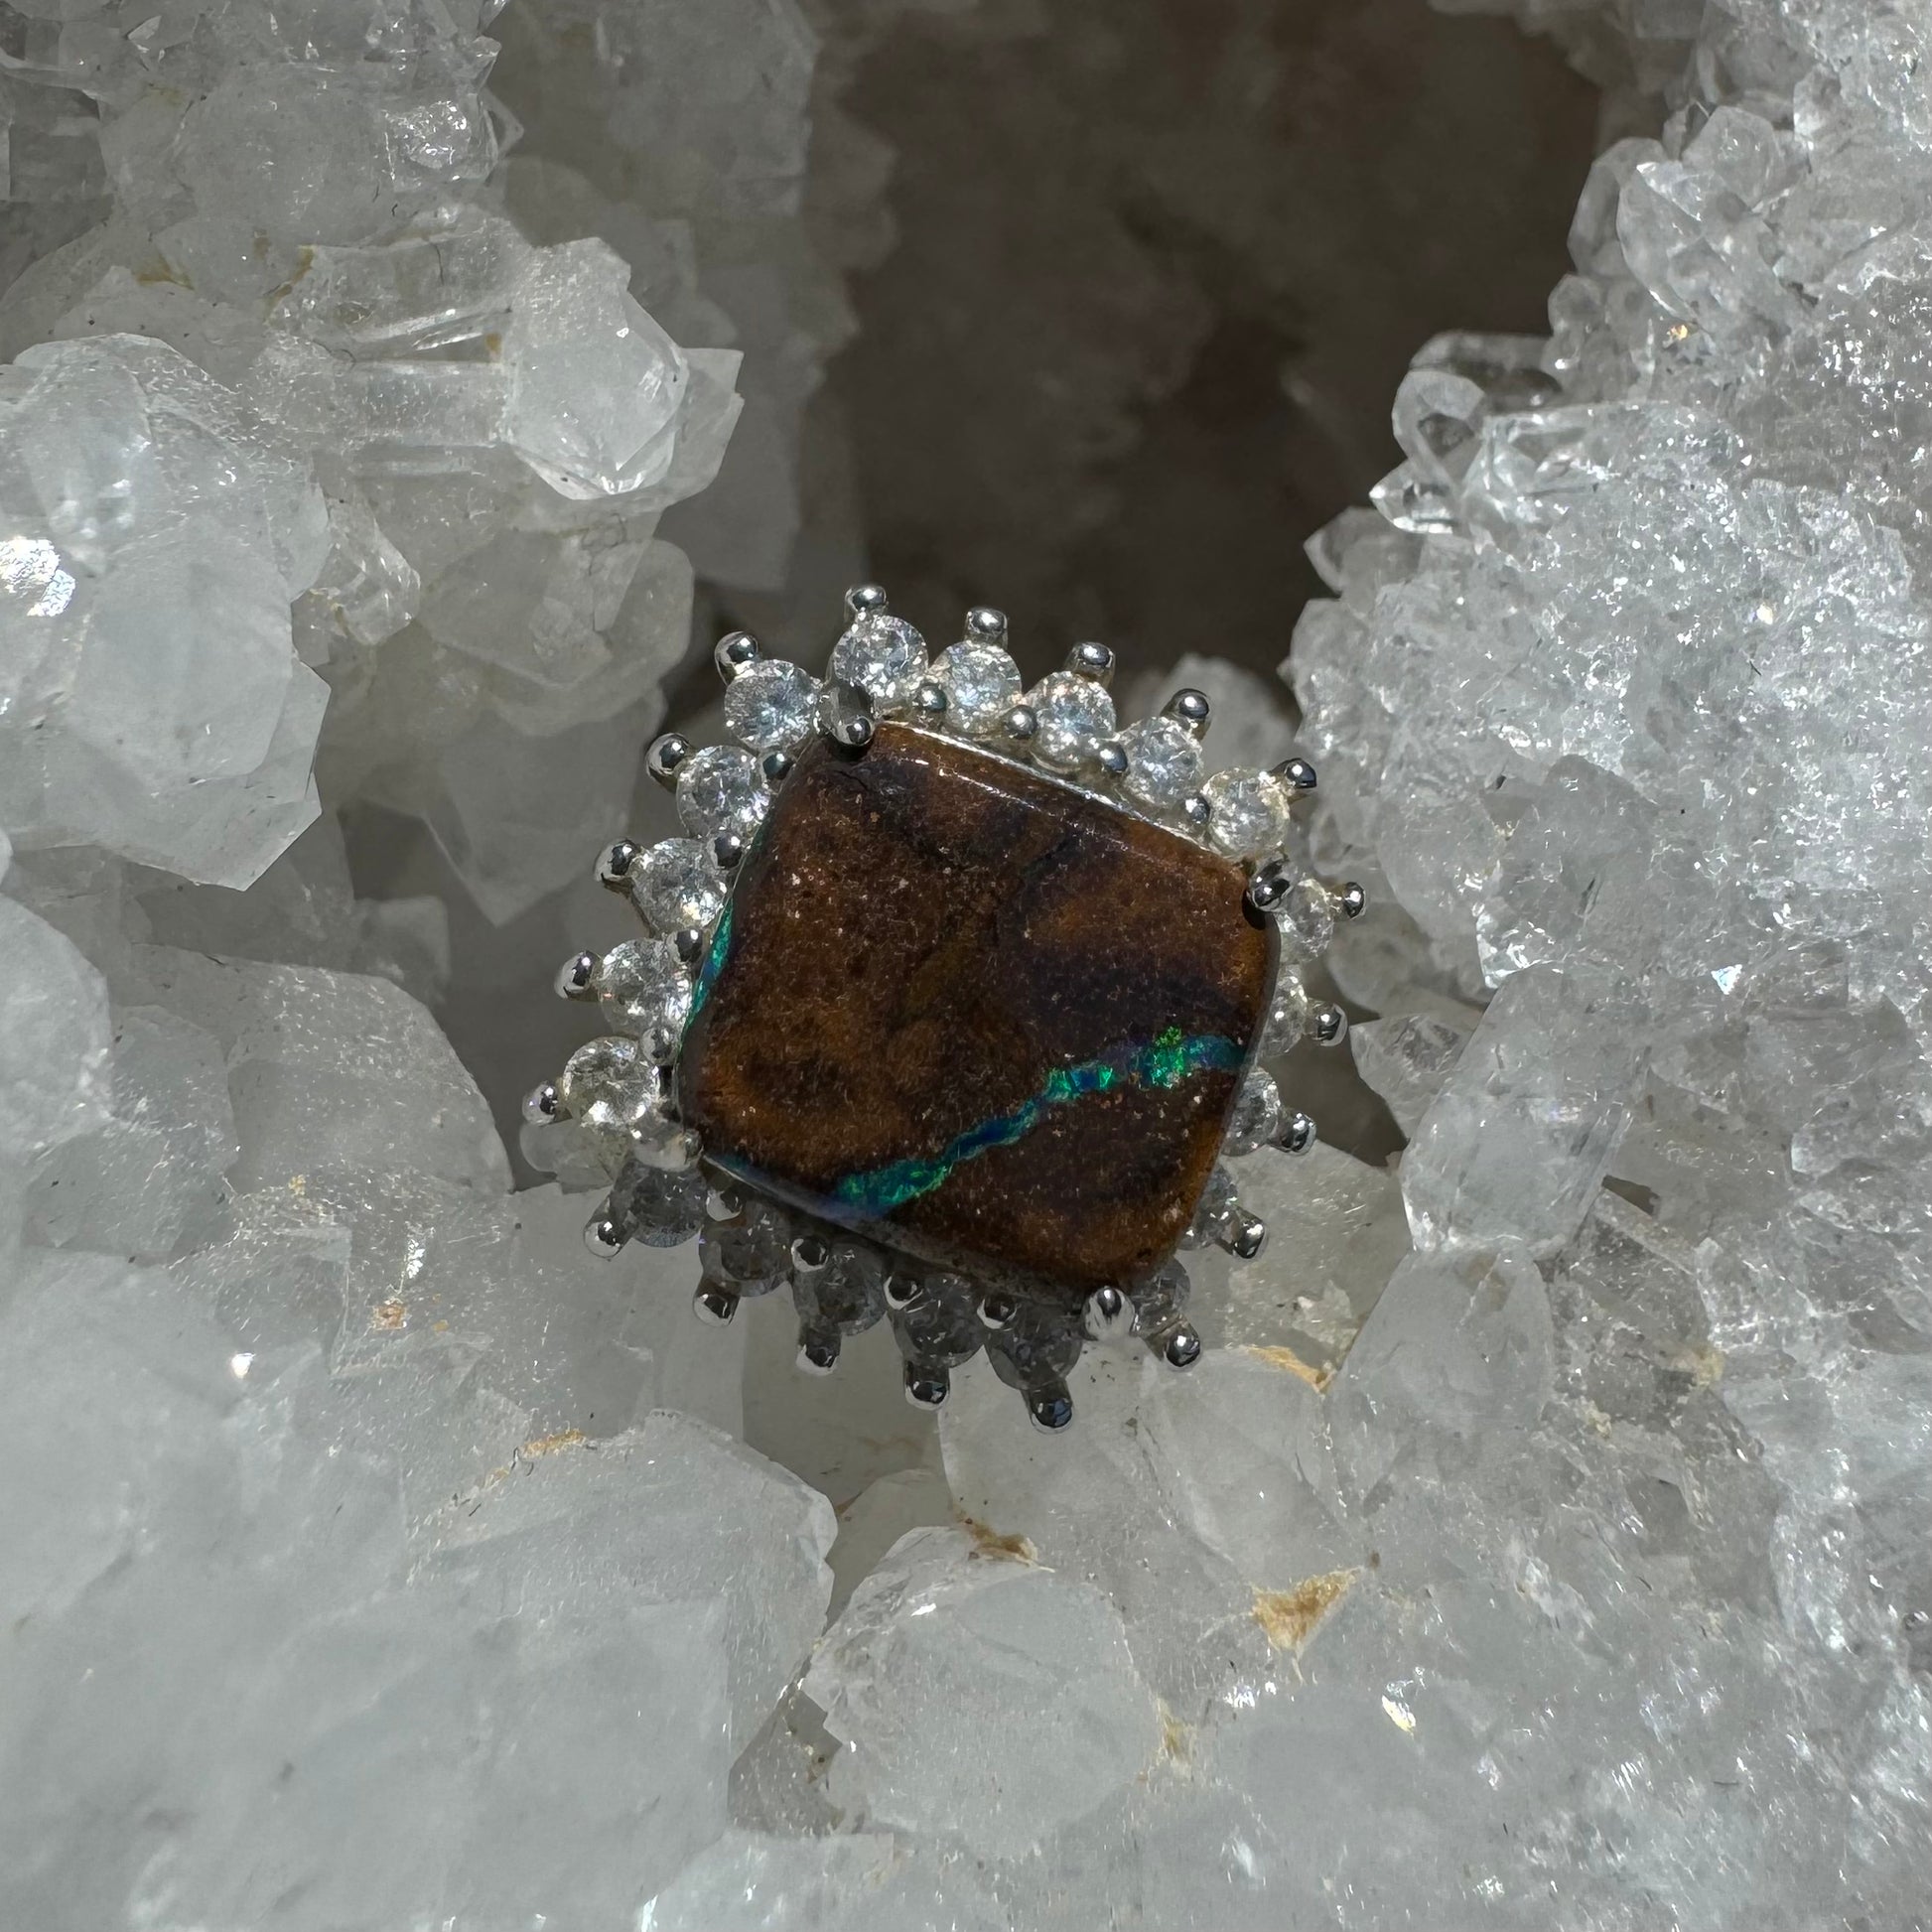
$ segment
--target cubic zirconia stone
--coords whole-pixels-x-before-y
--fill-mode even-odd
[[[730,832],[749,842],[762,821],[771,799],[757,759],[749,752],[737,747],[715,746],[694,753],[679,769],[676,790],[677,811],[688,830],[700,840]]]
[[[880,613],[859,618],[842,635],[831,653],[830,674],[866,690],[876,711],[882,713],[908,702],[927,673],[927,650],[921,633],[901,620]]]
[[[690,1004],[690,981],[673,947],[662,938],[625,941],[604,955],[591,982],[609,1021],[641,1037],[653,1027],[666,1027],[675,1035],[682,1027]]]
[[[947,728],[963,736],[979,739],[997,732],[1007,713],[1019,699],[1023,686],[1018,668],[1010,654],[998,646],[964,640],[945,649],[932,667],[932,676],[948,694]]]
[[[597,1133],[631,1134],[653,1122],[659,1085],[658,1072],[633,1038],[613,1035],[590,1040],[572,1055],[558,1084],[559,1098],[570,1117]]]
[[[711,866],[704,847],[693,839],[666,840],[649,849],[634,862],[629,877],[630,897],[638,911],[657,932],[668,934],[684,928],[706,928],[724,907],[725,887]]]
[[[1238,1204],[1235,1181],[1225,1167],[1216,1165],[1210,1174],[1190,1224],[1180,1242],[1181,1247],[1196,1248],[1209,1244],[1229,1227]]]
[[[936,1274],[926,1278],[920,1298],[908,1309],[893,1313],[892,1322],[896,1340],[904,1358],[923,1367],[951,1369],[974,1357],[984,1342],[986,1331],[978,1319],[974,1285],[959,1276]]]
[[[1290,795],[1281,781],[1268,772],[1229,770],[1212,775],[1201,788],[1212,807],[1207,836],[1217,849],[1234,858],[1259,858],[1279,848],[1290,819]]]
[[[624,1165],[611,1190],[611,1212],[626,1240],[652,1247],[678,1247],[698,1235],[705,1223],[706,1182],[696,1168],[675,1172],[634,1160]]]
[[[699,1250],[701,1268],[706,1280],[730,1287],[743,1298],[753,1298],[769,1292],[789,1280],[792,1221],[781,1208],[752,1196],[738,1219],[723,1223],[709,1222],[701,1232]]]
[[[1149,810],[1166,813],[1177,810],[1184,799],[1200,788],[1202,757],[1198,742],[1179,722],[1163,716],[1146,719],[1119,735],[1130,763],[1120,787],[1128,797]]]
[[[1283,953],[1286,958],[1308,961],[1319,959],[1333,942],[1336,918],[1333,895],[1317,880],[1304,879],[1297,882],[1273,910],[1282,936]]]
[[[1306,1031],[1311,1004],[1311,998],[1299,975],[1285,965],[1280,971],[1263,1030],[1259,1051],[1263,1057],[1274,1057],[1285,1053],[1302,1039]]]
[[[802,667],[780,659],[752,664],[732,681],[724,700],[724,719],[731,736],[754,753],[794,752],[816,729],[818,682]]]
[[[1275,1081],[1264,1070],[1256,1069],[1249,1074],[1237,1096],[1227,1124],[1223,1145],[1223,1155],[1238,1156],[1253,1152],[1271,1140],[1280,1127],[1282,1103]]]
[[[1051,769],[1070,773],[1090,763],[1103,740],[1114,736],[1116,718],[1111,696],[1097,681],[1070,672],[1056,672],[1041,680],[1026,700],[1036,714],[1039,729],[1029,747],[1036,761]]]

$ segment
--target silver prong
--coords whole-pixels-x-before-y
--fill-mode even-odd
[[[1068,672],[1087,677],[1105,687],[1111,685],[1116,665],[1115,653],[1102,642],[1086,641],[1075,644],[1068,654],[1064,666]]]
[[[642,848],[629,839],[620,839],[605,849],[599,861],[597,874],[598,882],[610,891],[627,891],[629,873]]]
[[[1293,883],[1293,876],[1280,860],[1271,860],[1257,868],[1246,889],[1246,899],[1258,911],[1268,913],[1286,897]]]
[[[652,1023],[639,1036],[639,1042],[651,1062],[658,1067],[667,1067],[676,1059],[680,1038],[677,1031],[661,1021]]]
[[[677,733],[666,733],[654,740],[647,750],[645,758],[646,769],[652,778],[667,789],[674,789],[678,770],[690,755],[692,749],[688,741]]]
[[[919,683],[913,701],[913,709],[920,722],[936,725],[944,720],[950,701],[945,688],[935,680],[927,679]]]
[[[821,733],[843,749],[857,753],[865,750],[874,737],[875,725],[870,698],[864,690],[848,681],[833,679],[824,683],[819,700],[818,723]]]
[[[681,1129],[661,1139],[632,1137],[631,1156],[642,1165],[668,1172],[685,1172],[696,1166],[703,1154],[702,1140],[694,1130]]]
[[[835,1334],[801,1332],[795,1366],[802,1372],[817,1376],[830,1375],[837,1366],[840,1352],[840,1338]]]
[[[703,1284],[694,1294],[692,1307],[694,1314],[708,1325],[723,1326],[731,1322],[738,1310],[740,1297],[728,1288],[713,1284]]]
[[[1183,1323],[1170,1330],[1161,1341],[1161,1356],[1172,1368],[1184,1369],[1191,1366],[1198,1358],[1201,1351],[1200,1337],[1192,1327]]]
[[[1194,688],[1183,688],[1173,695],[1164,707],[1164,715],[1180,723],[1197,740],[1205,736],[1211,721],[1211,702],[1205,694]]]
[[[983,1296],[977,1306],[978,1318],[988,1329],[1001,1330],[1010,1325],[1018,1313],[1018,1306],[1014,1298],[1004,1293],[994,1292]]]
[[[861,584],[848,589],[845,595],[845,605],[848,613],[853,619],[886,612],[889,607],[888,595],[881,585]]]
[[[883,1288],[884,1297],[888,1307],[897,1311],[903,1311],[916,1304],[923,1296],[923,1285],[916,1276],[896,1269],[887,1276]]]
[[[830,1243],[820,1234],[808,1231],[794,1238],[790,1248],[792,1268],[795,1277],[802,1277],[808,1281],[822,1274],[830,1265],[832,1254]]]
[[[1309,1032],[1317,1042],[1324,1045],[1337,1045],[1346,1038],[1348,1024],[1346,1015],[1339,1005],[1324,1003],[1315,1007],[1311,1014]]]
[[[1225,1233],[1217,1237],[1216,1244],[1241,1261],[1251,1261],[1259,1257],[1266,1245],[1267,1227],[1261,1218],[1238,1208]]]
[[[1365,890],[1358,882],[1349,881],[1340,886],[1336,893],[1336,906],[1343,916],[1353,919],[1361,916],[1367,905]]]
[[[904,1365],[904,1394],[909,1405],[918,1410],[931,1411],[943,1406],[950,1392],[949,1375],[943,1370],[920,1368],[909,1362]]]
[[[720,1176],[712,1180],[707,1189],[706,1208],[707,1217],[716,1222],[727,1222],[737,1219],[744,1209],[744,1196],[736,1183]]]
[[[1318,1137],[1315,1122],[1306,1113],[1298,1111],[1289,1115],[1277,1137],[1277,1144],[1284,1152],[1294,1155],[1306,1154],[1315,1143]]]
[[[534,1125],[541,1125],[557,1121],[561,1116],[561,1102],[558,1089],[554,1082],[544,1082],[531,1090],[520,1105],[524,1119]]]
[[[705,947],[705,938],[702,929],[694,927],[683,927],[672,933],[672,943],[681,962],[688,968],[694,968],[702,958]]]
[[[1102,772],[1111,779],[1117,780],[1125,776],[1129,767],[1129,759],[1125,747],[1116,740],[1109,740],[1101,745],[1096,756],[1096,762]]]
[[[745,630],[734,630],[721,637],[714,648],[714,664],[723,679],[728,685],[742,672],[759,659],[761,651],[756,639]]]
[[[1131,1303],[1118,1287],[1104,1286],[1089,1294],[1083,1307],[1082,1325],[1089,1338],[1098,1341],[1117,1339],[1132,1332],[1136,1313]]]
[[[720,873],[728,875],[734,871],[742,861],[746,850],[745,841],[737,833],[726,831],[717,834],[712,841],[712,857],[714,865]]]
[[[795,759],[791,755],[778,749],[765,753],[759,761],[767,786],[775,790],[790,773]]]
[[[585,1245],[592,1254],[604,1259],[612,1258],[619,1253],[624,1244],[624,1236],[617,1220],[609,1213],[607,1209],[598,1213],[587,1224],[584,1231]]]
[[[593,980],[599,964],[598,955],[587,950],[572,955],[559,970],[554,979],[554,988],[559,997],[571,1000],[585,1000],[594,998]]]
[[[1196,792],[1187,796],[1182,802],[1180,809],[1182,819],[1195,834],[1204,834],[1212,816],[1211,802],[1204,793]]]
[[[1273,774],[1297,792],[1311,791],[1316,788],[1316,774],[1313,766],[1305,759],[1298,757],[1287,759],[1273,768]]]
[[[1027,1393],[1025,1398],[1030,1419],[1034,1427],[1047,1434],[1056,1434],[1066,1429],[1073,1421],[1073,1406],[1070,1395],[1063,1383],[1056,1382]]]
[[[974,607],[966,613],[965,627],[968,635],[977,641],[998,643],[1004,640],[1008,629],[1008,621],[1005,613],[991,607]]]
[[[1020,745],[1030,744],[1038,733],[1038,716],[1031,706],[1024,704],[1017,704],[1008,711],[1003,722],[1005,734],[1009,740]]]

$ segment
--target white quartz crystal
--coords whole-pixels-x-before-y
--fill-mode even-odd
[[[1187,1261],[1200,1358],[1176,1375],[1137,1339],[1090,1348],[1069,1373],[1072,1429],[1038,1434],[983,1355],[958,1367],[939,1420],[905,1406],[890,1329],[855,1338],[831,1382],[794,1381],[795,1311],[768,1294],[719,1331],[688,1311],[702,1180],[655,1168],[648,1228],[614,1262],[579,1238],[613,1178],[574,1124],[546,1130],[557,1181],[516,1190],[498,1125],[596,1030],[595,1007],[535,1005],[555,960],[591,947],[610,1022],[682,1017],[672,935],[721,909],[711,835],[751,824],[751,755],[802,742],[812,680],[764,663],[730,688],[731,753],[678,805],[635,783],[695,608],[781,598],[806,510],[799,424],[849,315],[834,264],[870,258],[887,162],[811,78],[897,12],[752,0],[123,9],[41,0],[15,10],[0,83],[12,224],[0,330],[0,1924],[51,1932],[390,1932],[413,1926],[915,1932],[1919,1926],[1932,1841],[1932,789],[1928,21],[1851,0],[1520,0],[1513,10],[1622,89],[1576,219],[1547,339],[1447,334],[1424,346],[1392,402],[1401,467],[1309,546],[1330,590],[1299,621],[1285,692],[1202,656],[1136,686],[1122,721],[1198,686],[1219,715],[1200,752],[1221,849],[1368,889],[1317,968],[1334,907],[1298,887],[1259,1084],[1236,1137],[1320,1094],[1298,1040],[1325,970],[1359,1011],[1352,1055],[1405,1143],[1386,1165],[1323,1144],[1214,1172]],[[933,664],[954,730],[992,734],[1021,692],[1010,658],[962,644]],[[1035,752],[1086,773],[1117,723],[1097,683],[1053,676]],[[927,673],[917,633],[861,619],[834,669],[897,703]],[[629,1145],[655,1071],[596,1048],[565,1084]],[[1130,735],[1128,796],[1164,812],[1192,769],[1172,732]],[[642,845],[624,904],[588,879],[591,854],[626,831]],[[1251,1261],[1218,1250],[1236,1190],[1271,1235]],[[1321,774],[1296,815],[1266,768],[1302,752]]]

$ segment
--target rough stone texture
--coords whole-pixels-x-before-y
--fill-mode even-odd
[[[808,1205],[949,1266],[1048,1285],[1069,1294],[1140,1281],[1172,1253],[1204,1184],[1273,982],[1275,933],[1246,914],[1242,869],[1172,833],[977,749],[889,723],[856,760],[820,742],[802,756],[738,879],[719,964],[708,968],[678,1065],[679,1107],[714,1156]]]

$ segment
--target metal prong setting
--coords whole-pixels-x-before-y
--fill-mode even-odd
[[[1173,1369],[1184,1369],[1193,1365],[1200,1355],[1201,1343],[1197,1332],[1189,1325],[1182,1323],[1169,1331],[1161,1341],[1160,1350],[1163,1360]]]
[[[1293,876],[1280,860],[1271,860],[1258,867],[1245,889],[1248,903],[1260,912],[1269,912],[1286,897],[1293,883]]]
[[[615,1257],[624,1245],[624,1235],[618,1222],[607,1210],[594,1216],[586,1225],[584,1232],[585,1245],[592,1254],[603,1259]]]
[[[560,1118],[561,1104],[559,1093],[554,1082],[544,1082],[531,1090],[520,1105],[524,1120],[534,1125],[548,1124]]]
[[[944,1370],[922,1369],[910,1362],[904,1365],[903,1385],[906,1402],[916,1410],[935,1411],[945,1403],[950,1392],[950,1378]]]
[[[820,695],[818,721],[821,732],[840,748],[855,753],[861,753],[871,744],[875,731],[871,700],[863,689],[844,680],[833,679],[826,682]]]
[[[1196,792],[1187,796],[1182,802],[1180,809],[1183,820],[1196,835],[1204,834],[1212,816],[1211,802],[1204,793]]]
[[[945,687],[933,680],[927,678],[919,683],[913,700],[913,710],[921,722],[934,726],[944,720],[950,704]]]
[[[729,1288],[707,1283],[699,1287],[693,1298],[693,1312],[708,1325],[722,1326],[727,1324],[735,1317],[741,1298]]]
[[[737,833],[726,831],[717,834],[712,841],[712,861],[721,874],[730,875],[742,861],[747,848],[744,840]]]
[[[1013,706],[1002,721],[1006,737],[1016,745],[1030,744],[1038,733],[1038,718],[1033,707],[1023,703]]]
[[[854,619],[886,612],[889,607],[888,595],[881,585],[861,584],[848,589],[844,596],[847,613]]]
[[[1082,1325],[1087,1336],[1097,1342],[1118,1339],[1132,1333],[1135,1321],[1135,1310],[1127,1297],[1118,1287],[1104,1286],[1088,1295],[1082,1311]]]
[[[750,632],[735,629],[719,639],[714,648],[714,663],[723,680],[729,684],[740,674],[759,660],[762,653],[759,645]]]
[[[712,1178],[707,1188],[706,1211],[709,1220],[722,1223],[736,1220],[744,1210],[745,1202],[743,1192],[736,1182],[722,1176]]]
[[[1323,1003],[1314,1008],[1311,1016],[1309,1032],[1317,1042],[1324,1045],[1337,1045],[1345,1039],[1348,1029],[1347,1015],[1339,1006],[1331,1003]]]
[[[976,641],[998,643],[1004,640],[1008,629],[1008,621],[1005,613],[991,607],[975,606],[966,613],[965,625],[968,635]]]
[[[1164,707],[1163,715],[1179,722],[1197,740],[1205,737],[1211,721],[1212,709],[1209,698],[1197,689],[1183,688],[1173,695]]]
[[[1297,792],[1311,791],[1316,788],[1317,779],[1314,767],[1305,759],[1298,757],[1289,759],[1273,768],[1273,774]]]
[[[1248,1261],[1258,1258],[1267,1243],[1267,1228],[1265,1222],[1259,1217],[1238,1208],[1226,1231],[1218,1237],[1216,1243],[1238,1259]]]
[[[1111,685],[1116,667],[1116,654],[1103,643],[1088,641],[1075,644],[1066,657],[1064,667],[1068,672],[1086,677],[1106,687]]]
[[[648,1026],[639,1036],[639,1042],[651,1063],[661,1068],[667,1067],[675,1060],[679,1043],[679,1034],[672,1028],[661,1021]]]
[[[1336,906],[1343,916],[1351,919],[1359,917],[1366,908],[1367,900],[1364,889],[1358,882],[1349,881],[1340,886],[1336,893]]]
[[[1277,1137],[1277,1145],[1286,1153],[1293,1155],[1306,1154],[1315,1143],[1318,1137],[1315,1122],[1305,1112],[1295,1111],[1288,1116]]]
[[[599,963],[598,955],[587,950],[578,952],[565,961],[553,980],[554,988],[559,997],[571,1000],[587,1000],[595,997],[593,982]]]
[[[840,1338],[835,1334],[813,1332],[801,1333],[795,1366],[802,1372],[816,1376],[830,1375],[837,1366],[840,1354]]]
[[[808,1280],[814,1280],[823,1274],[830,1264],[832,1256],[831,1244],[821,1235],[814,1232],[807,1232],[796,1237],[791,1244],[791,1258],[794,1274]]]
[[[642,849],[635,842],[628,839],[620,839],[605,849],[600,858],[596,878],[608,890],[621,892],[627,890],[629,873]]]
[[[1126,776],[1129,769],[1130,761],[1126,748],[1117,741],[1109,740],[1100,746],[1095,760],[1100,770],[1109,778],[1116,781]]]
[[[674,789],[678,770],[689,757],[692,749],[688,741],[677,733],[666,733],[654,740],[647,750],[645,758],[646,770],[656,782],[668,789]]]
[[[672,943],[681,962],[688,968],[695,968],[702,958],[705,948],[705,935],[701,929],[694,927],[682,927],[672,935]]]
[[[1066,1429],[1073,1420],[1073,1404],[1064,1383],[1056,1382],[1027,1393],[1026,1403],[1030,1420],[1035,1427],[1044,1433],[1056,1434]]]
[[[764,753],[760,760],[760,767],[768,787],[775,790],[789,774],[793,766],[794,760],[791,755],[778,749]]]
[[[1018,1313],[1018,1304],[1012,1296],[996,1292],[982,1297],[977,1308],[978,1318],[986,1328],[997,1331],[1004,1329],[1010,1325]]]
[[[896,1269],[886,1277],[883,1287],[884,1298],[889,1309],[901,1312],[911,1308],[921,1300],[924,1292],[922,1282],[915,1276]]]

